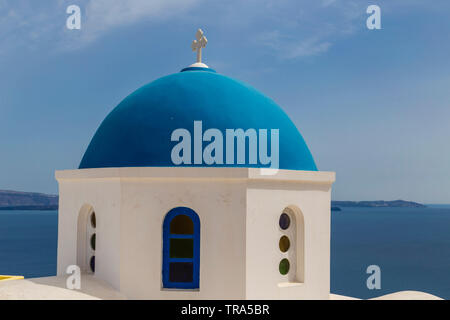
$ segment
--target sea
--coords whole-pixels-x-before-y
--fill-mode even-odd
[[[394,292],[406,290],[424,291],[450,300],[450,205],[430,205],[425,208],[342,208],[342,211],[332,211],[331,224],[331,293],[366,299]],[[56,275],[57,239],[58,216],[56,211],[0,211],[0,275],[22,275],[27,278],[51,276]],[[377,265],[380,271],[380,288],[368,289],[367,280],[372,275],[367,272],[367,267]]]

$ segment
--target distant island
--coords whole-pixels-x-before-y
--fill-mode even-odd
[[[31,192],[24,192],[0,190],[0,211],[11,210],[58,210],[58,204],[59,198],[57,195],[53,195]],[[389,201],[377,200],[379,201],[331,201],[331,211],[341,211],[341,208],[346,207],[362,207],[369,208],[392,207],[423,208],[427,206],[414,202],[401,200]]]
[[[11,210],[58,210],[58,201],[59,199],[57,195],[51,195],[39,193],[27,192],[10,191],[4,190],[0,190],[0,211]]]
[[[340,207],[355,207],[376,208],[384,207],[397,208],[425,208],[426,206],[422,204],[410,201],[398,200],[390,201],[379,200],[375,201],[331,201],[332,211],[341,211]]]

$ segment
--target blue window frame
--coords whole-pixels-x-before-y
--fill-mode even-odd
[[[177,207],[168,212],[164,220],[163,227],[163,256],[162,279],[164,288],[189,289],[199,289],[200,249],[200,221],[198,216],[192,209],[184,207]]]

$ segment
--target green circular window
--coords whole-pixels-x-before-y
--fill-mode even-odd
[[[96,248],[96,235],[95,233],[91,236],[90,240],[90,244],[93,251],[94,250],[95,252]]]
[[[96,219],[95,212],[93,212],[90,217],[90,220],[92,228],[96,228]]]
[[[288,259],[283,259],[282,261],[281,259],[279,266],[279,270],[280,274],[284,275],[288,274],[290,268],[290,264]]]
[[[279,247],[281,251],[283,253],[288,251],[290,247],[290,241],[288,237],[286,236],[282,236],[280,239],[279,243]]]
[[[279,225],[282,230],[285,230],[289,228],[291,221],[291,220],[288,214],[284,213],[281,214],[279,221]]]

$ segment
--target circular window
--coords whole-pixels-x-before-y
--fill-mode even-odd
[[[290,264],[288,259],[283,259],[282,261],[281,259],[279,266],[279,270],[280,274],[284,275],[288,274],[290,268]]]
[[[95,212],[93,212],[90,217],[90,220],[92,228],[96,228],[96,219]]]
[[[96,248],[96,235],[95,233],[91,236],[90,240],[90,244],[93,251],[94,250],[95,252]]]
[[[285,230],[289,228],[291,220],[288,214],[284,213],[280,216],[279,222],[280,228],[283,230]]]
[[[90,260],[90,268],[93,273],[95,272],[95,256],[92,256]]]
[[[290,241],[288,237],[286,236],[282,236],[280,239],[279,243],[279,247],[281,251],[283,253],[288,251],[290,247]]]

